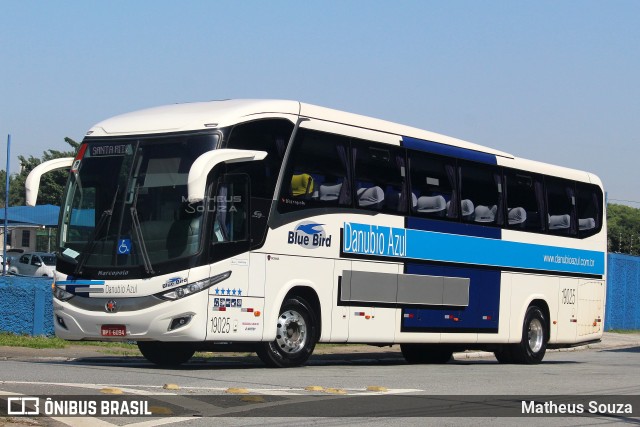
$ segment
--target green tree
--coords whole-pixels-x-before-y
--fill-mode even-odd
[[[68,151],[51,150],[51,149],[44,151],[41,158],[37,158],[33,156],[25,157],[21,155],[18,158],[21,164],[21,173],[10,175],[9,206],[21,206],[25,205],[25,182],[28,175],[34,168],[43,162],[57,158],[70,157],[74,157],[80,144],[72,139],[67,137],[65,141],[73,149]],[[47,204],[60,205],[63,191],[67,181],[68,171],[60,170],[47,173],[42,176],[38,195],[37,204],[42,205]],[[0,193],[3,203],[6,201],[5,190],[5,186],[3,183]],[[0,169],[0,182],[5,183],[6,171]]]
[[[611,252],[618,252],[636,255],[640,254],[640,209],[635,208],[624,205],[612,204],[608,204],[607,214],[608,228],[608,250]]]

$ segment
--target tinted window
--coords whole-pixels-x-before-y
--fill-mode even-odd
[[[404,151],[396,147],[369,143],[364,141],[352,141],[351,150],[355,167],[354,175],[355,187],[355,204],[358,208],[395,213],[407,211],[407,193],[405,183],[405,166]]]
[[[576,235],[577,227],[575,217],[575,184],[571,181],[555,178],[545,178],[547,197],[548,229],[550,233],[562,235]]]
[[[411,194],[411,207],[413,215],[420,216],[454,219],[458,216],[458,204],[455,188],[455,160],[443,158],[426,153],[414,152],[409,151]]]
[[[478,165],[464,162],[460,164],[460,175],[461,205],[460,210],[463,221],[475,223],[483,225],[501,225],[503,221],[502,206],[502,179],[500,169],[483,165]]]
[[[521,171],[505,170],[507,218],[506,227],[531,231],[542,231],[545,223],[544,218],[544,199],[543,184],[541,178],[537,175]]]
[[[303,129],[299,129],[289,159],[289,166],[282,183],[280,198],[279,211],[286,212],[299,209],[344,206],[351,206],[351,185],[347,168],[349,160],[349,139],[338,135]]]
[[[236,165],[230,165],[229,169],[235,173],[247,173],[251,179],[251,196],[272,199],[285,152],[294,126],[290,121],[282,119],[271,119],[245,123],[234,126],[225,148],[266,151],[268,156],[262,161],[249,162]]]
[[[599,187],[593,185],[578,183],[576,186],[576,190],[578,233],[581,238],[590,236],[600,231],[601,227],[601,215],[602,193]]]

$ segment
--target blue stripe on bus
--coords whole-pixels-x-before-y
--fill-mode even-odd
[[[604,275],[605,254],[601,252],[552,246],[514,242],[488,238],[451,234],[429,231],[344,222],[342,246],[343,254],[352,254],[368,256],[429,261],[513,269],[540,270],[547,272],[553,272],[598,275]]]
[[[402,312],[402,332],[438,332],[480,332],[497,333],[499,317],[500,283],[501,271],[469,267],[436,266],[425,264],[413,264],[409,262],[404,269],[407,274],[469,278],[469,306],[463,307],[406,308]]]
[[[432,231],[442,233],[481,237],[495,239],[501,239],[502,235],[502,229],[498,227],[490,227],[452,221],[434,220],[412,217],[407,217],[407,228],[412,229],[426,231]]]
[[[104,285],[106,281],[92,280],[64,280],[62,281],[56,281],[56,285],[84,285],[82,286],[91,285]]]
[[[496,156],[491,154],[448,145],[404,136],[402,138],[402,146],[409,148],[441,155],[451,157],[489,164],[496,165],[497,163]]]

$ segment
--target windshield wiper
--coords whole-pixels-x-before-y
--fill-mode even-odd
[[[134,196],[130,210],[131,213],[133,230],[140,247],[140,252],[144,265],[145,271],[149,274],[153,274],[155,273],[152,266],[141,230],[141,228],[137,212],[137,203],[139,191],[139,184],[135,191]]]
[[[76,265],[73,275],[76,276],[82,274],[82,269],[94,248],[97,241],[97,238],[108,218],[112,216],[118,193],[119,189],[118,185],[110,208],[103,211],[91,237],[81,252],[81,256]]]

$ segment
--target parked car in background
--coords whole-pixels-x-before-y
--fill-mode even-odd
[[[16,260],[10,262],[9,272],[13,274],[17,274],[31,276],[44,276],[53,277],[55,268],[56,260],[55,255],[51,253],[37,252],[32,253],[24,253]]]

